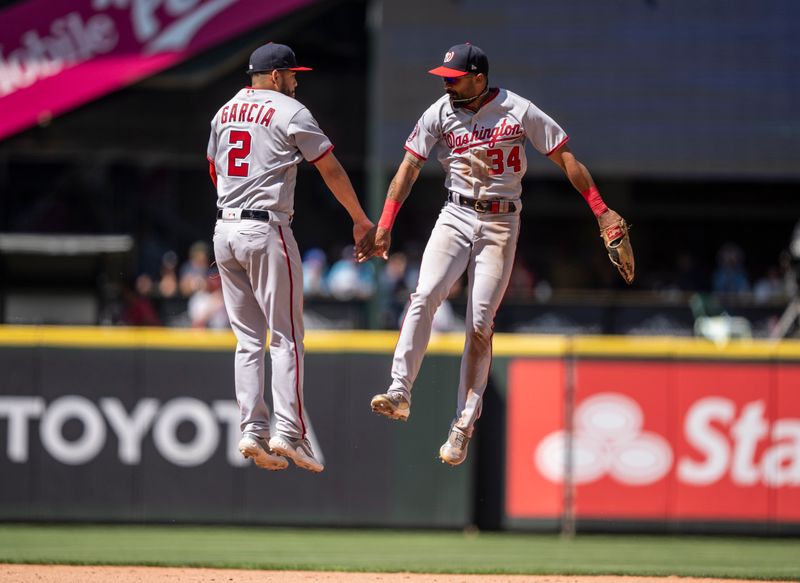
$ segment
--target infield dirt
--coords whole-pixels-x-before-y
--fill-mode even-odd
[[[317,582],[330,583],[615,583],[751,583],[744,580],[680,577],[567,576],[544,575],[540,576],[518,575],[457,575],[402,573],[366,573],[298,571],[277,571],[134,567],[35,565],[2,564],[0,568],[0,582],[29,583],[133,583],[309,583]]]

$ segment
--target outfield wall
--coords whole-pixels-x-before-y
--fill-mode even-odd
[[[504,509],[504,526],[523,528],[572,520],[579,529],[646,527],[679,531],[796,532],[800,521],[800,368],[796,343],[732,345],[725,349],[695,341],[575,338],[571,348],[572,358],[543,360],[513,359],[508,366],[506,495]]]
[[[233,335],[200,331],[69,328],[0,328],[0,333],[0,441],[0,517],[8,520],[189,521],[238,523],[458,527],[469,521],[469,466],[452,473],[433,461],[443,425],[431,422],[436,411],[444,417],[449,401],[444,390],[420,391],[418,422],[398,427],[369,413],[369,397],[384,384],[388,373],[390,337],[381,338],[379,352],[360,339],[357,348],[350,346],[354,337],[310,335],[306,363],[306,400],[311,436],[328,469],[319,476],[295,468],[279,473],[262,471],[245,464],[235,448],[239,438],[238,413],[233,391]],[[459,370],[456,359],[435,355],[426,366],[426,384],[443,387]]]
[[[435,459],[452,417],[463,337],[445,334],[433,338],[415,389],[412,415],[407,423],[390,422],[369,413],[369,398],[387,386],[396,332],[308,332],[306,344],[306,400],[312,440],[325,459],[326,471],[318,476],[294,468],[276,474],[245,465],[235,448],[239,435],[232,383],[234,338],[230,333],[166,329],[0,327],[0,508],[0,520],[157,521],[450,528],[471,525],[524,529],[587,528],[735,529],[740,532],[794,532],[800,524],[800,342],[735,344],[721,349],[705,341],[655,338],[529,336],[498,334],[484,412],[466,464],[452,469]]]

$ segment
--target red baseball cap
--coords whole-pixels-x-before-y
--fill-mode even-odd
[[[433,69],[428,72],[432,74],[443,77],[460,77],[469,74],[473,74],[482,73],[487,76],[489,70],[488,59],[483,50],[476,46],[469,43],[464,43],[452,47],[445,53],[442,66]]]

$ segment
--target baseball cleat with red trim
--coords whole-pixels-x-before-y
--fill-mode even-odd
[[[294,439],[279,434],[274,436],[270,439],[269,446],[276,454],[288,457],[299,467],[317,473],[324,471],[324,465],[314,457],[314,453],[308,439]]]
[[[252,433],[244,433],[238,445],[238,449],[245,459],[252,459],[256,466],[272,471],[283,470],[288,467],[288,461],[283,457],[276,455],[271,451],[266,439]]]
[[[387,392],[389,393],[375,395],[372,399],[370,405],[373,412],[380,415],[396,420],[406,421],[410,414],[410,404],[408,400],[402,393],[396,392]]]

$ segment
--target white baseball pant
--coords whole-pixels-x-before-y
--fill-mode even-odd
[[[277,432],[293,439],[305,437],[306,430],[303,418],[303,376],[304,348],[302,263],[298,247],[292,232],[288,214],[270,212],[271,220],[267,222],[252,220],[229,221],[218,219],[213,236],[216,263],[219,269],[225,305],[237,342],[235,361],[235,389],[240,411],[241,432],[252,432],[266,438],[270,435],[269,411],[264,399],[266,338],[269,330],[269,350],[272,368],[271,386]]]
[[[411,296],[411,301],[402,325],[393,360],[391,391],[401,391],[410,401],[412,386],[417,376],[430,339],[433,315],[456,281],[466,270],[468,274],[465,350],[462,359],[454,425],[470,436],[481,411],[483,395],[487,384],[492,355],[492,339],[494,319],[508,284],[513,265],[520,224],[519,214],[498,214],[478,213],[471,209],[447,203],[441,212],[424,251],[417,288]]]

